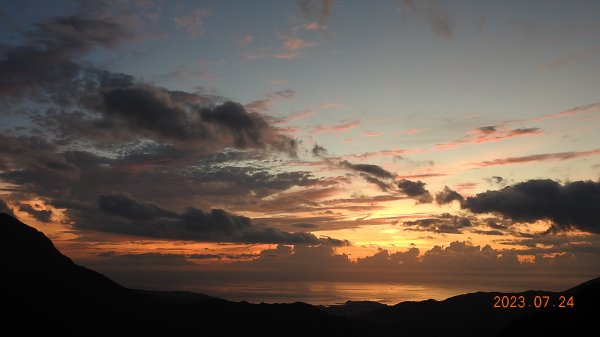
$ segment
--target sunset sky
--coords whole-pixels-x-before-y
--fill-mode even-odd
[[[479,290],[562,289],[600,274],[600,1],[446,1],[424,0],[384,1],[215,1],[93,0],[2,2],[0,15],[0,208],[47,234],[65,255],[130,287],[203,291],[241,299],[261,284],[303,284],[294,290],[312,301],[311,291],[336,292],[347,284],[361,284],[348,294],[369,300],[382,297],[380,284],[400,284],[410,291],[436,285],[450,289],[447,294]]]

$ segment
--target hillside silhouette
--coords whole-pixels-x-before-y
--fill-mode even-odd
[[[429,300],[416,302],[403,302],[393,306],[367,301],[353,302],[332,306],[315,306],[303,303],[279,304],[256,304],[229,301],[200,294],[185,292],[165,292],[128,289],[94,271],[78,265],[57,250],[44,234],[5,213],[0,213],[0,248],[2,252],[2,303],[7,313],[2,315],[0,329],[5,336],[27,336],[56,334],[62,336],[170,336],[203,335],[208,328],[226,337],[237,334],[272,336],[301,336],[314,335],[347,336],[407,335],[422,336],[535,336],[550,334],[582,335],[585,330],[596,331],[595,317],[600,299],[600,277],[560,293],[533,291],[515,294],[480,292],[455,296],[442,301]],[[575,296],[574,308],[518,309],[493,309],[493,298],[498,295],[522,295],[529,299],[535,296]]]

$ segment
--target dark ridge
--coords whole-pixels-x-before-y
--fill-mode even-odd
[[[442,301],[429,300],[416,302],[403,302],[393,306],[367,301],[349,302],[332,306],[315,306],[303,303],[279,304],[252,304],[245,302],[233,302],[196,293],[131,290],[121,286],[100,274],[76,264],[58,251],[44,234],[24,224],[8,214],[0,213],[0,237],[2,284],[0,289],[4,315],[0,315],[0,332],[6,336],[30,336],[45,335],[72,336],[175,336],[201,335],[214,331],[216,336],[247,335],[276,336],[300,336],[317,335],[340,336],[509,336],[580,335],[596,329],[597,306],[600,301],[600,277],[559,293],[536,291],[517,293],[479,292],[455,296]],[[530,304],[535,296],[551,296],[555,302],[559,296],[574,297],[574,308],[545,308],[501,309],[493,308],[494,296],[524,296]]]

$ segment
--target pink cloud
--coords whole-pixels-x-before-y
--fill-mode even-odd
[[[315,113],[326,110],[339,110],[348,107],[340,102],[332,101],[330,102],[323,102],[313,106],[307,109],[299,111],[283,117],[274,119],[272,122],[274,124],[282,124],[304,119],[312,117]]]
[[[305,30],[316,30],[323,29],[326,27],[321,25],[317,22],[310,22],[303,25],[302,24],[302,28]]]
[[[295,112],[286,116],[276,119],[271,123],[273,124],[283,124],[312,117],[313,116],[315,112],[312,110],[303,110],[301,111]]]
[[[251,111],[262,113],[269,111],[271,105],[275,102],[279,100],[288,100],[292,99],[296,96],[296,92],[292,90],[288,89],[289,90],[282,90],[267,94],[265,98],[258,100],[252,102],[245,105],[246,110]]]
[[[361,134],[364,137],[378,137],[384,135],[384,133],[382,132],[366,131]]]
[[[249,33],[248,33],[238,42],[238,46],[241,48],[243,48],[245,47],[253,41],[253,35],[252,35]]]
[[[421,128],[423,129],[420,129],[416,128],[413,128],[409,129],[401,131],[396,131],[392,134],[395,136],[406,135],[413,135],[421,132],[427,129]]]
[[[285,52],[273,54],[272,57],[278,59],[287,59],[289,60],[297,58],[299,55],[297,52],[293,51],[288,51],[290,52]]]
[[[461,183],[454,185],[456,190],[459,192],[463,193],[466,191],[468,191],[476,188],[479,184],[476,182],[464,182],[466,183]]]
[[[294,36],[284,36],[283,39],[283,48],[288,51],[294,51],[313,47],[317,45],[316,43],[307,41]]]
[[[349,121],[351,122],[347,122],[331,126],[323,125],[318,125],[313,128],[313,132],[317,133],[324,132],[345,132],[352,129],[357,128],[362,123],[359,121]]]

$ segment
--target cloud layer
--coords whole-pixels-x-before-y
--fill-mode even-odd
[[[578,181],[561,184],[552,180],[530,180],[495,191],[488,191],[466,199],[462,207],[476,213],[497,213],[514,221],[527,222],[533,222],[539,220],[548,220],[552,222],[555,230],[577,229],[593,233],[600,233],[600,221],[597,216],[600,208],[600,182],[586,181]]]
[[[318,238],[310,233],[288,233],[272,227],[254,224],[249,218],[232,214],[220,209],[212,209],[209,213],[193,207],[188,207],[182,213],[162,208],[152,203],[140,201],[127,194],[116,192],[99,196],[96,204],[75,203],[71,201],[55,201],[57,207],[63,206],[67,208],[67,212],[74,228],[100,231],[121,234],[141,236],[154,238],[211,242],[264,243],[303,244],[347,245],[347,242],[326,237]]]

